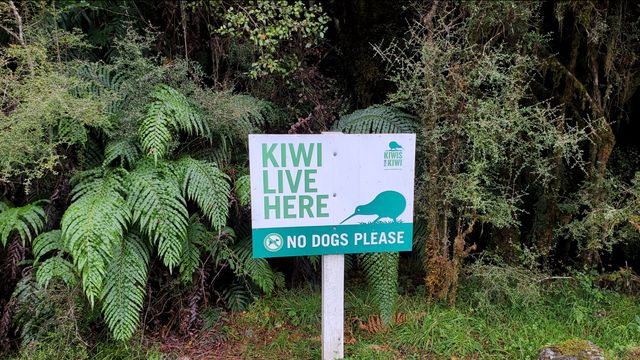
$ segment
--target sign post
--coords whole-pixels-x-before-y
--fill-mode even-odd
[[[344,254],[351,253],[410,251],[412,246],[413,222],[413,192],[415,153],[415,134],[401,134],[344,135],[340,133],[328,133],[321,135],[249,135],[249,148],[252,216],[253,257],[257,258],[314,255],[322,255],[322,359],[338,359],[343,357],[344,327]]]

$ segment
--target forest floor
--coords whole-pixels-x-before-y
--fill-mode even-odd
[[[363,279],[347,279],[345,297],[345,355],[347,359],[441,359],[452,360],[475,359],[536,359],[542,347],[575,339],[588,340],[603,349],[607,360],[640,360],[640,298],[601,288],[595,285],[594,277],[586,276],[529,278],[522,273],[506,273],[504,268],[493,267],[482,270],[485,278],[469,277],[461,284],[455,308],[438,303],[427,305],[424,287],[402,278],[396,318],[389,327],[382,325],[374,299]],[[233,312],[211,309],[203,313],[204,325],[201,331],[182,337],[140,332],[129,343],[99,342],[74,354],[68,342],[42,344],[25,348],[15,359],[148,359],[152,360],[175,359],[181,360],[210,359],[319,359],[321,350],[320,331],[320,292],[318,287],[277,290],[274,294],[257,298],[245,311]]]
[[[347,290],[345,300],[345,357],[352,359],[535,359],[543,346],[575,339],[590,340],[604,350],[607,359],[636,359],[640,340],[640,299],[598,288],[556,285],[543,294],[527,299],[519,299],[521,303],[509,303],[508,294],[491,302],[479,303],[475,295],[487,296],[486,289],[462,288],[456,307],[452,308],[437,304],[428,306],[419,290],[414,294],[401,296],[395,321],[390,327],[383,327],[369,293],[361,288]],[[245,311],[222,317],[213,328],[188,344],[163,348],[178,359],[210,358],[227,359],[320,359],[320,295],[317,289],[283,290],[272,296],[259,299]]]

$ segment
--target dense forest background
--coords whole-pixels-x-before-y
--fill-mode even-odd
[[[128,341],[137,332],[186,336],[218,316],[220,310],[243,310],[254,298],[282,290],[317,284],[319,258],[251,259],[247,135],[251,133],[316,133],[329,130],[356,133],[415,132],[418,137],[414,252],[404,254],[370,254],[347,257],[348,276],[367,279],[384,324],[393,319],[397,293],[422,287],[425,302],[455,305],[460,282],[490,265],[539,274],[548,279],[587,274],[601,286],[633,294],[640,289],[640,121],[640,4],[634,1],[459,1],[349,0],[259,2],[227,0],[152,1],[6,0],[0,2],[0,355],[50,337],[52,330],[77,334],[69,342],[91,343],[103,338]]]

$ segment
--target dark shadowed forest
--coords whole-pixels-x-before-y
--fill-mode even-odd
[[[319,256],[255,260],[252,256],[248,134],[413,133],[417,134],[413,251],[346,255],[345,355],[357,359],[534,359],[548,351],[580,357],[594,351],[609,359],[640,359],[640,3],[633,0],[483,1],[293,0],[0,0],[0,357],[15,359],[154,359],[319,358]]]

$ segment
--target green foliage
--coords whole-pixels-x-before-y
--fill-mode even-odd
[[[132,218],[131,210],[124,196],[126,192],[124,185],[125,179],[120,171],[107,171],[102,178],[95,173],[84,174],[85,178],[80,181],[73,191],[72,203],[64,214],[61,223],[62,235],[65,240],[65,247],[73,257],[74,264],[81,277],[84,291],[92,306],[101,293],[108,265],[112,258],[114,249],[119,246]]]
[[[243,175],[236,180],[234,189],[237,197],[241,206],[246,206],[250,205],[251,200],[250,175]]]
[[[2,208],[0,214],[0,243],[5,247],[11,235],[15,230],[19,235],[24,245],[27,240],[30,241],[34,235],[37,235],[44,227],[46,215],[39,202],[35,202],[22,207],[12,208],[2,202]]]
[[[140,314],[143,306],[149,261],[149,251],[146,245],[139,237],[129,233],[115,251],[107,272],[104,288],[102,295],[104,318],[115,340],[125,340],[130,338],[137,328],[140,321]]]
[[[164,263],[170,270],[180,263],[180,259],[182,252],[182,244],[186,236],[188,221],[188,213],[185,200],[180,190],[178,180],[165,164],[161,163],[156,166],[149,162],[144,162],[136,167],[129,175],[127,179],[129,190],[128,201],[133,212],[133,222],[139,222],[140,229],[158,246],[158,252]]]
[[[248,277],[263,291],[267,294],[271,294],[276,287],[282,287],[284,284],[284,276],[282,273],[273,271],[266,259],[259,259],[253,258],[252,251],[251,242],[247,240],[240,243],[234,249],[234,258],[229,260],[229,264],[232,269],[238,275]]]
[[[140,152],[137,143],[130,139],[125,138],[111,141],[105,146],[104,155],[103,166],[108,166],[115,160],[119,158],[120,160],[119,165],[123,166],[126,164],[131,168],[140,156]]]
[[[248,306],[251,301],[252,297],[250,293],[242,283],[235,282],[230,285],[224,289],[222,294],[226,305],[233,311],[242,311]]]
[[[0,73],[0,79],[8,89],[1,106],[7,110],[0,112],[0,152],[0,178],[5,179],[22,176],[27,184],[32,180],[40,178],[54,170],[63,157],[59,150],[65,147],[84,144],[87,140],[87,132],[90,127],[107,130],[111,127],[111,123],[104,110],[108,99],[87,95],[79,96],[75,90],[81,83],[79,79],[54,71],[44,71],[22,78],[13,73],[6,74]],[[0,65],[5,60],[0,58]]]
[[[373,291],[380,314],[385,324],[389,324],[393,317],[397,298],[399,253],[367,253],[359,256],[362,267],[370,287]],[[394,107],[382,106],[373,106],[341,117],[334,125],[333,130],[348,133],[412,133],[418,130],[417,118]]]
[[[254,46],[258,54],[257,58],[251,65],[251,70],[249,74],[254,79],[271,73],[286,74],[300,67],[302,59],[299,54],[287,49],[295,46],[309,48],[318,44],[324,37],[329,19],[323,12],[321,5],[315,4],[308,7],[300,0],[293,3],[282,0],[268,2],[254,1],[241,7],[242,11],[237,11],[232,7],[228,8],[224,16],[224,25],[217,29],[218,33],[230,35],[237,39],[246,40]]]
[[[194,135],[209,136],[209,129],[207,124],[202,121],[199,111],[191,101],[178,91],[166,85],[161,85],[151,94],[155,101],[149,105],[146,115],[142,122],[139,131],[140,143],[145,154],[152,155],[156,162],[166,156],[173,141],[173,131],[183,131],[190,135]]]
[[[193,273],[201,264],[200,258],[201,254],[201,250],[207,248],[207,243],[213,239],[213,234],[208,231],[195,215],[192,215],[189,220],[186,237],[182,247],[183,252],[181,257],[180,268],[180,278],[182,283],[189,284],[192,282]]]
[[[228,176],[214,165],[206,162],[186,157],[176,162],[175,165],[182,178],[182,187],[183,191],[189,199],[197,203],[200,209],[207,217],[211,223],[214,229],[218,230],[226,224],[228,213],[228,204],[231,190]]]
[[[597,265],[599,261],[599,254],[604,252],[611,253],[614,245],[621,243],[634,243],[640,239],[640,172],[636,172],[630,182],[611,175],[605,178],[592,181],[586,181],[579,190],[560,204],[560,208],[571,216],[571,221],[559,228],[556,236],[559,238],[564,236],[577,245],[580,255],[585,258],[585,265]]]
[[[74,268],[72,264],[61,256],[54,256],[45,260],[38,266],[36,274],[36,282],[38,286],[46,288],[52,280],[57,278],[62,280],[67,287],[73,288],[77,282],[77,276]]]
[[[359,110],[341,117],[333,126],[333,130],[348,133],[366,134],[373,133],[415,133],[418,129],[418,119],[415,117],[394,107],[386,106],[376,105],[365,109]]]
[[[363,271],[372,290],[375,302],[378,307],[381,317],[385,324],[390,324],[393,319],[397,299],[399,254],[397,253],[365,253],[358,256]]]

